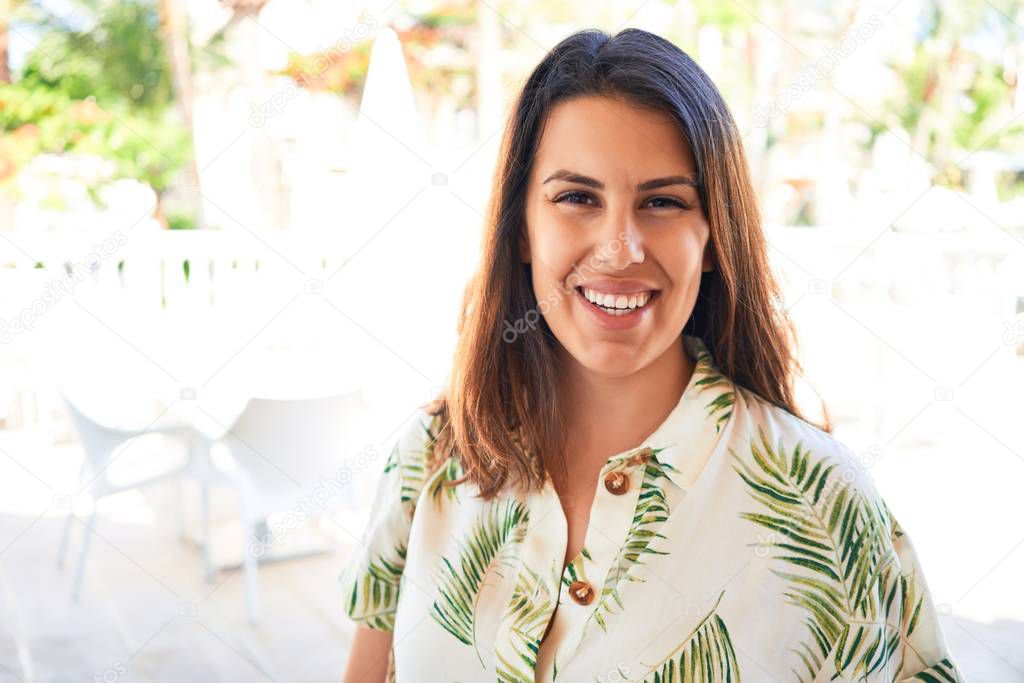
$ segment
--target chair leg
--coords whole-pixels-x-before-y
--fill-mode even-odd
[[[79,601],[81,586],[83,581],[85,565],[90,542],[92,535],[92,529],[96,523],[96,506],[94,502],[85,530],[73,588],[72,599],[76,605]]]
[[[255,525],[245,521],[242,526],[243,530],[242,546],[244,570],[247,615],[249,622],[255,624],[258,620],[259,605],[258,566],[258,556],[262,554],[262,544],[258,538],[250,543],[249,533],[255,534]]]
[[[63,570],[64,568],[68,545],[69,543],[70,529],[72,521],[72,511],[69,510],[66,517],[58,550],[57,565],[58,569]]]
[[[184,542],[187,536],[186,529],[184,479],[183,477],[178,477],[175,482],[176,492],[176,504],[177,530],[179,542]]]
[[[204,575],[207,582],[213,582],[215,573],[212,563],[212,541],[210,529],[210,495],[209,486],[205,481],[201,485],[201,538]]]
[[[58,550],[58,554],[57,563],[58,569],[63,569],[64,567],[69,541],[73,510],[73,500],[68,512],[65,522]],[[87,469],[87,459],[83,458],[82,464],[76,481],[81,484]]]

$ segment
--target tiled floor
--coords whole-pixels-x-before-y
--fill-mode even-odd
[[[342,528],[362,529],[358,518],[323,525],[335,546],[333,553],[268,564],[260,567],[261,622],[254,626],[245,621],[243,578],[238,570],[221,571],[212,584],[202,578],[201,559],[195,545],[179,538],[175,487],[161,484],[145,494],[126,493],[101,505],[80,605],[71,603],[72,569],[58,570],[55,559],[62,525],[61,511],[51,504],[50,486],[62,491],[74,472],[73,449],[37,451],[29,463],[23,455],[32,452],[31,443],[0,434],[0,592],[0,682],[115,681],[247,681],[310,682],[339,681],[353,629],[342,615],[336,579],[351,540]],[[969,681],[979,682],[1024,681],[1024,622],[1006,619],[988,623],[955,614],[943,617],[946,636]],[[82,526],[74,522],[69,566],[73,566]]]
[[[137,525],[100,517],[88,561],[81,601],[76,606],[70,599],[74,562],[62,572],[56,566],[56,552],[62,521],[54,515],[37,519],[6,514],[0,521],[0,537],[7,550],[0,557],[0,681],[258,681],[339,681],[352,629],[342,618],[336,579],[343,552],[263,565],[260,569],[261,609],[259,625],[251,625],[245,620],[244,583],[239,570],[221,571],[212,584],[202,580],[200,556],[193,544],[179,539],[174,529],[166,525]],[[83,530],[76,521],[72,531],[76,536]]]

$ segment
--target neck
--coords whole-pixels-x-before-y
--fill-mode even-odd
[[[599,459],[601,465],[608,458],[639,444],[665,420],[678,403],[692,375],[694,363],[684,349],[682,339],[678,338],[664,353],[642,369],[625,376],[611,377],[598,374],[579,364],[574,358],[565,353],[564,371],[561,384],[567,407],[568,445],[567,464],[579,464],[579,456]]]

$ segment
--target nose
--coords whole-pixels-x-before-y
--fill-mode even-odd
[[[639,226],[633,216],[627,212],[625,215],[609,212],[608,218],[605,228],[602,232],[602,238],[595,248],[595,261],[600,264],[605,264],[617,270],[622,270],[634,263],[642,263],[645,258],[645,253],[642,234]]]

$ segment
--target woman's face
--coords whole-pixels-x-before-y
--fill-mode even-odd
[[[592,372],[611,377],[626,376],[650,364],[677,343],[694,306],[702,272],[712,270],[709,228],[693,181],[697,170],[684,135],[669,114],[640,108],[619,99],[588,95],[563,102],[550,111],[533,163],[526,194],[526,230],[519,247],[523,262],[531,264],[533,287],[541,312],[559,342],[577,362]]]

